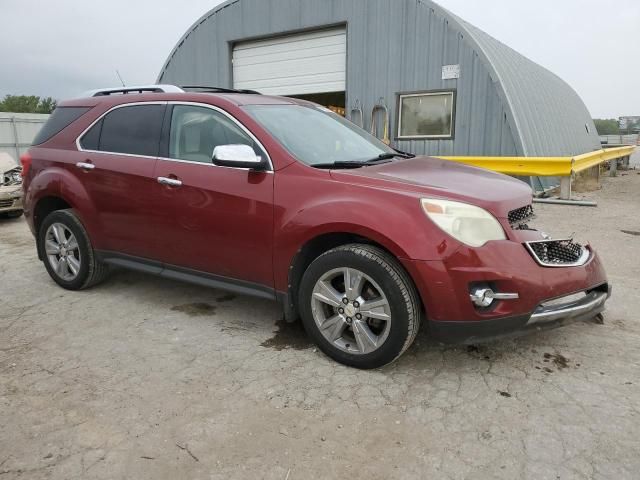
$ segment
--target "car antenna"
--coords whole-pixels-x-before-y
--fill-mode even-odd
[[[122,84],[122,86],[126,88],[125,82],[124,81],[121,76],[118,70],[116,68],[116,72],[117,76]]]

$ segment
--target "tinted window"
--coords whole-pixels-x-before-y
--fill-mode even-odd
[[[236,124],[223,114],[209,108],[193,106],[177,105],[173,108],[169,149],[169,158],[206,163],[211,163],[213,151],[216,146],[238,144],[251,146],[257,155],[262,156],[264,154],[252,139]]]
[[[99,150],[100,137],[102,128],[103,121],[101,120],[93,126],[81,139],[80,143],[82,148],[86,150]]]
[[[85,107],[57,107],[54,111],[45,124],[36,136],[33,142],[34,145],[42,144],[60,132],[76,120],[90,109]]]
[[[158,155],[161,130],[165,105],[137,105],[119,108],[106,115],[102,122],[99,146],[100,151],[131,154],[135,155],[154,156]]]

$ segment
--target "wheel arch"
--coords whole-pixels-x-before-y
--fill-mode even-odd
[[[322,254],[337,247],[350,244],[363,244],[377,247],[391,256],[398,261],[399,266],[405,270],[408,276],[415,285],[412,275],[405,268],[400,259],[406,257],[404,250],[394,242],[376,232],[371,232],[365,229],[342,228],[342,229],[323,230],[317,231],[307,239],[292,257],[288,265],[286,294],[280,294],[286,320],[291,322],[299,318],[298,297],[296,293],[299,289],[302,277],[311,263]]]
[[[96,208],[93,201],[80,180],[76,176],[61,168],[52,168],[41,173],[35,177],[29,186],[25,200],[28,210],[28,219],[31,225],[33,233],[37,237],[41,225],[46,216],[54,211],[66,209],[73,209],[81,220],[91,238],[99,238],[100,227]],[[42,253],[38,250],[38,255],[41,260]]]

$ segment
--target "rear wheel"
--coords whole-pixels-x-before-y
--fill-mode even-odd
[[[78,290],[88,288],[100,282],[105,276],[107,271],[106,266],[97,260],[85,228],[72,210],[62,210],[53,212],[46,217],[40,227],[38,237],[39,249],[43,254],[45,266],[52,279],[65,289]]]
[[[415,287],[405,271],[392,256],[380,249],[366,245],[347,245],[332,250],[322,255],[311,264],[305,273],[301,285],[299,303],[305,329],[326,354],[338,362],[358,368],[369,369],[381,367],[398,358],[413,342],[420,326],[421,310]]]

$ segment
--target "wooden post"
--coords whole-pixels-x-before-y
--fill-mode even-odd
[[[571,198],[571,186],[572,178],[571,176],[567,176],[565,177],[561,177],[560,190],[560,199],[563,200],[570,200]]]

